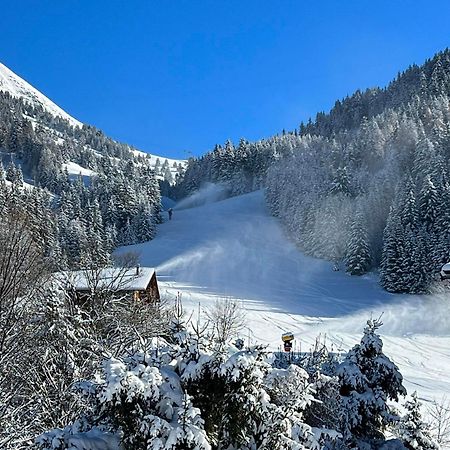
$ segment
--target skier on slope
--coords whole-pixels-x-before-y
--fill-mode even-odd
[[[171,208],[169,208],[168,211],[169,220],[173,219],[172,218],[173,213],[173,209]]]

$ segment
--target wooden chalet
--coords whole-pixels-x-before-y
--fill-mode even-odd
[[[103,293],[112,294],[118,296],[123,295],[127,295],[136,300],[142,300],[150,302],[159,302],[160,296],[155,268],[136,266],[138,267],[130,269],[117,267],[92,270],[68,271],[59,273],[57,277],[69,292],[73,292],[80,301],[91,293]]]

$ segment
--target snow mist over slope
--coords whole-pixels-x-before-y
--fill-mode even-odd
[[[125,248],[140,253],[142,265],[156,266],[162,294],[172,299],[181,292],[185,307],[195,314],[200,309],[205,310],[219,298],[232,297],[240,300],[247,313],[248,329],[244,332],[246,339],[265,343],[273,350],[280,349],[282,332],[291,331],[296,335],[296,349],[308,350],[320,334],[335,349],[347,349],[358,343],[367,318],[381,316],[384,324],[381,330],[386,352],[399,366],[405,378],[405,383],[410,393],[416,389],[425,400],[439,399],[450,389],[450,292],[434,296],[415,296],[390,294],[379,287],[377,277],[373,274],[358,277],[332,271],[332,263],[305,256],[286,238],[276,219],[269,215],[265,205],[263,191],[253,193],[189,209],[175,209],[173,219],[161,225],[157,237],[151,242]]]
[[[0,63],[0,91],[10,92],[11,96],[20,98],[34,105],[38,105],[51,114],[56,117],[60,117],[68,121],[73,127],[82,127],[82,123],[75,119],[54,103],[44,95],[4,65]]]
[[[203,187],[188,197],[181,200],[175,207],[176,210],[180,210],[185,209],[196,207],[223,200],[228,196],[227,188],[224,186],[219,184],[209,183],[205,183]]]

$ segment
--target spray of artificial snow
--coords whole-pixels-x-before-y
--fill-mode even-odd
[[[174,210],[180,210],[197,207],[207,204],[216,202],[224,199],[228,197],[228,193],[226,187],[220,184],[206,183],[197,191],[188,197],[182,200],[175,206]]]

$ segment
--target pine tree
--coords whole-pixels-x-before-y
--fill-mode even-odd
[[[402,261],[404,245],[404,231],[398,213],[394,207],[391,207],[390,213],[388,219],[383,235],[383,247],[380,268],[380,283],[388,292],[403,292],[405,287],[402,281],[404,265]]]
[[[149,240],[153,238],[155,234],[155,228],[151,222],[150,215],[143,205],[140,205],[139,209],[136,215],[133,219],[132,227],[134,231],[135,240],[138,242],[144,242]]]
[[[421,181],[425,175],[429,174],[430,164],[430,160],[434,159],[433,157],[435,153],[435,147],[427,137],[422,136],[417,145],[415,151],[413,165],[413,175],[416,181]]]
[[[14,183],[16,180],[17,173],[16,168],[16,164],[15,166],[14,161],[11,161],[8,165],[6,172],[6,180],[12,183]]]
[[[371,251],[366,228],[363,222],[363,218],[361,214],[357,212],[351,224],[350,234],[347,246],[345,259],[346,271],[353,275],[361,275],[365,273],[369,270],[371,263]]]
[[[354,346],[337,369],[340,385],[340,393],[342,397],[342,432],[344,440],[352,444],[360,440],[383,439],[383,430],[387,425],[399,420],[391,411],[388,405],[389,400],[398,401],[398,395],[406,395],[406,391],[402,383],[403,379],[397,367],[383,352],[383,345],[380,337],[377,333],[378,328],[383,324],[379,321],[370,319],[367,323],[361,343]]]
[[[434,183],[429,175],[427,175],[424,181],[419,197],[419,202],[421,218],[422,222],[425,226],[428,231],[431,231],[436,223],[438,217],[440,212],[439,209],[439,197],[437,189]]]
[[[352,194],[350,182],[347,169],[346,167],[338,167],[335,172],[332,182],[331,193],[334,194],[342,194],[346,196],[351,196]]]
[[[136,237],[135,232],[129,218],[128,218],[126,222],[125,226],[122,231],[120,241],[122,245],[130,245],[136,242]]]
[[[414,392],[411,397],[411,400],[406,402],[404,406],[406,410],[406,414],[402,418],[396,429],[396,433],[399,439],[401,439],[406,448],[412,450],[438,450],[439,446],[433,439],[431,436],[430,427],[423,421],[420,409],[420,403],[417,396],[417,392]]]
[[[404,227],[408,225],[413,229],[417,229],[419,222],[419,215],[416,198],[414,184],[411,176],[407,176],[403,186],[403,190],[401,198],[401,221]]]
[[[432,260],[435,264],[434,268],[436,271],[440,269],[440,266],[450,260],[450,186],[446,179],[445,175],[442,181],[442,187],[439,193],[439,204],[438,208],[439,212],[435,226],[435,243],[433,241]]]
[[[18,186],[21,187],[23,186],[24,182],[22,170],[20,166],[17,166],[15,172],[14,181],[13,183]]]
[[[403,247],[401,257],[401,269],[400,273],[401,283],[401,288],[396,292],[408,292],[417,294],[426,292],[429,284],[430,263],[427,257],[427,251],[424,236],[428,236],[423,229],[414,229],[408,224],[404,230]]]

